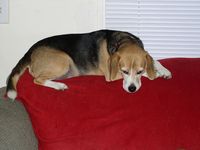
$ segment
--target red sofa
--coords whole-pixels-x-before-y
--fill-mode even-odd
[[[131,94],[124,91],[122,87],[122,80],[109,83],[105,81],[104,77],[94,76],[87,76],[68,79],[61,81],[68,85],[69,89],[65,91],[59,91],[33,84],[32,79],[27,70],[18,83],[18,97],[24,105],[28,112],[32,122],[35,133],[39,141],[39,150],[200,150],[200,96],[198,95],[200,91],[200,58],[192,59],[176,58],[178,59],[167,59],[161,60],[161,63],[171,71],[173,76],[169,81],[161,78],[151,81],[142,77],[142,86],[138,92]]]

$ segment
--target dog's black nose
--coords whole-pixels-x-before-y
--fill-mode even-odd
[[[136,90],[135,84],[134,86],[133,84],[128,87],[129,92],[135,92]]]

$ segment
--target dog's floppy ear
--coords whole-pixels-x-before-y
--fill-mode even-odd
[[[119,44],[115,36],[111,36],[111,34],[108,38],[107,43],[107,48],[110,55],[114,54],[118,49],[119,48]]]
[[[117,79],[117,76],[119,72],[120,67],[119,69],[119,67],[120,55],[119,57],[118,53],[114,53],[116,54],[111,55],[109,60],[110,66],[109,64],[110,76],[110,80],[112,81]]]
[[[146,54],[146,71],[148,78],[152,80],[156,78],[156,70],[155,70],[153,58],[147,53]]]

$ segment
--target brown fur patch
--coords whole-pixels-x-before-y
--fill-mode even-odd
[[[146,56],[146,60],[147,62],[146,67],[146,71],[149,78],[150,79],[152,80],[156,78],[156,72],[153,61],[153,59],[147,52]]]
[[[109,58],[110,58],[107,48],[107,43],[105,39],[101,44],[100,46],[99,55],[99,70],[103,73],[101,74],[106,76],[105,77],[106,81],[110,81],[110,71]]]
[[[73,70],[72,76],[76,76],[79,74],[71,58],[64,52],[47,47],[40,47],[34,51],[31,56],[30,72],[35,79],[34,80],[35,83],[40,84],[44,84],[42,83],[46,80],[51,80],[62,77],[63,76],[71,69]]]

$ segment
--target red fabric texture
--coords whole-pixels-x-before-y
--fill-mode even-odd
[[[63,91],[59,91],[34,84],[31,75],[26,71],[23,75],[18,83],[18,97],[26,107],[31,119],[35,133],[39,141],[39,150],[176,150],[180,149],[191,150],[200,150],[200,100],[199,96],[200,70],[200,59],[182,59],[166,59],[160,61],[173,73],[173,78],[169,80],[159,78],[153,81],[142,77],[142,86],[140,90],[134,94],[130,94],[124,91],[122,87],[122,80],[107,83],[103,77],[99,76],[88,76],[78,77],[60,81],[66,83],[70,89]]]

